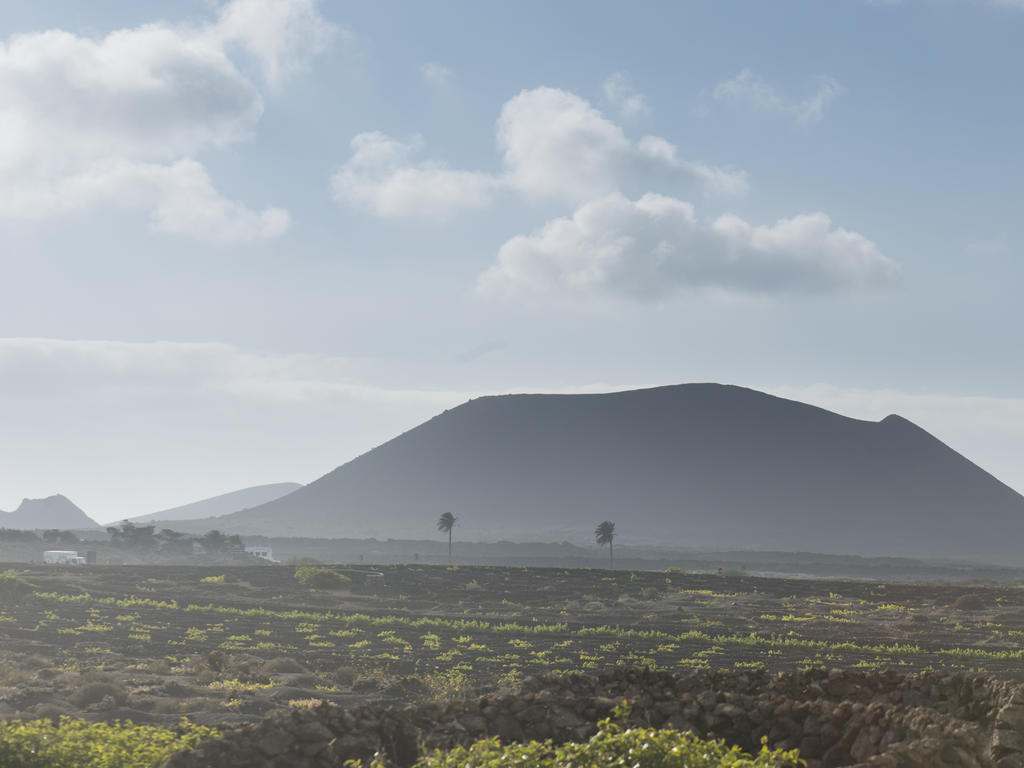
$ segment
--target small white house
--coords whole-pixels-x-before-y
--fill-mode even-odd
[[[272,547],[265,545],[254,545],[252,546],[246,546],[245,551],[252,556],[272,562],[278,562],[273,558]]]
[[[44,562],[48,564],[84,565],[87,559],[76,551],[54,550],[49,550],[44,552]]]

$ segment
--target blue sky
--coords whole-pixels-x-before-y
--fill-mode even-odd
[[[872,420],[898,411],[1018,489],[1024,489],[1024,404],[1019,349],[1024,153],[1021,147],[1024,4],[1015,0],[641,3],[342,3],[293,0],[161,2],[9,3],[0,12],[0,286],[0,509],[12,509],[23,498],[63,492],[100,520],[141,514],[255,483],[311,479],[441,410],[481,394],[517,391],[589,391],[694,381],[744,384]]]

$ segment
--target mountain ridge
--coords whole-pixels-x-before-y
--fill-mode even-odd
[[[48,497],[37,499],[24,498],[16,510],[9,512],[0,512],[0,527],[15,529],[41,529],[81,530],[99,528],[99,524],[91,518],[81,509],[62,494],[55,494]]]
[[[233,532],[299,536],[312,529],[324,536],[383,538],[428,535],[441,511],[452,511],[461,520],[455,537],[590,541],[595,524],[604,519],[616,521],[618,535],[639,542],[661,542],[701,548],[769,549],[878,556],[939,557],[1022,563],[1013,541],[1024,536],[1024,498],[907,419],[894,414],[876,422],[849,418],[811,405],[732,385],[687,384],[590,395],[504,395],[476,398],[436,416],[276,501],[217,519],[218,525]]]
[[[302,487],[299,483],[286,482],[257,485],[218,495],[175,507],[127,519],[134,524],[146,523],[170,519],[177,520],[185,520],[213,518],[240,511],[272,501]]]

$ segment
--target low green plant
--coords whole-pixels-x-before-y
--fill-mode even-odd
[[[512,765],[522,768],[591,768],[595,766],[627,766],[631,768],[780,768],[784,766],[805,765],[795,750],[769,750],[764,744],[756,756],[745,753],[738,746],[727,747],[723,741],[706,741],[690,733],[668,729],[636,728],[625,729],[608,718],[600,722],[598,732],[588,742],[554,745],[549,741],[524,744],[502,745],[498,737],[482,740],[467,747],[458,747],[448,752],[436,751],[423,757],[415,764],[415,768],[497,768]]]
[[[312,588],[325,589],[339,589],[351,584],[351,578],[346,575],[333,570],[329,568],[309,566],[303,566],[296,569],[295,578],[301,583]]]
[[[0,573],[0,605],[19,605],[35,593],[35,587],[20,577],[19,572],[12,570],[8,570]]]
[[[0,764],[6,768],[147,768],[161,764],[175,751],[193,749],[201,739],[220,736],[216,730],[183,720],[177,728],[171,729],[147,725],[135,725],[129,721],[108,723],[94,723],[65,716],[57,724],[50,720],[19,721],[15,720],[0,722]]]
[[[448,700],[468,697],[472,692],[473,686],[470,677],[460,670],[456,669],[442,670],[420,676],[420,680],[429,692],[429,698],[437,700]]]

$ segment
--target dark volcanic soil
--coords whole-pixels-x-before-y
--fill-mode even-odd
[[[1005,678],[1024,679],[1020,648],[1024,633],[1024,590],[1013,586],[872,583],[837,580],[793,580],[664,572],[405,565],[379,567],[382,577],[365,581],[372,568],[337,568],[353,580],[342,590],[313,590],[295,581],[293,566],[207,567],[140,566],[20,567],[21,577],[35,586],[36,595],[0,610],[0,716],[70,714],[99,719],[172,722],[185,715],[204,723],[252,722],[274,710],[314,699],[346,703],[364,699],[419,700],[512,685],[525,675],[563,670],[598,672],[626,664],[682,672],[717,668],[780,671],[822,666],[875,669],[981,671]]]

